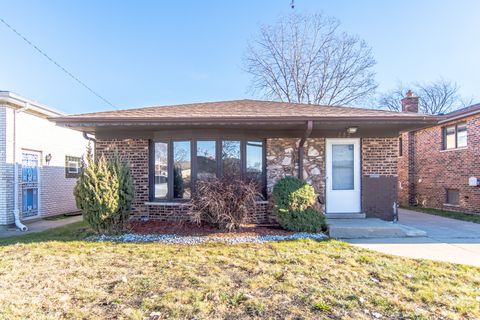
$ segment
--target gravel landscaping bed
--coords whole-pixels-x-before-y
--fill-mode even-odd
[[[272,241],[286,241],[304,239],[323,240],[328,238],[324,233],[296,233],[288,235],[272,235],[250,236],[237,236],[233,235],[228,237],[206,236],[182,236],[174,234],[145,234],[127,233],[129,234],[115,235],[101,235],[88,237],[88,240],[93,241],[133,242],[155,242],[171,244],[181,244],[192,245],[207,242],[220,242],[229,244],[252,243],[260,243]]]

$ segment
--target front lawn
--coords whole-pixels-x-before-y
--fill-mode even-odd
[[[445,217],[460,220],[477,223],[480,223],[480,215],[470,214],[456,211],[452,211],[436,209],[432,208],[414,207],[410,207],[406,209],[423,212],[429,214]]]
[[[316,242],[312,240],[256,244],[228,245],[217,243],[206,243],[192,246],[151,243],[133,244],[87,242],[81,239],[90,233],[83,224],[79,223],[51,231],[14,238],[0,240],[0,319],[62,319],[111,319],[115,318],[140,319],[186,318],[191,319],[221,318],[330,319],[439,319],[443,318],[462,319],[480,318],[480,268],[421,260],[394,257],[357,248],[339,241]]]

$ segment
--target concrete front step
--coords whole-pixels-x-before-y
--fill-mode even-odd
[[[356,219],[335,219],[327,218],[327,222],[329,226],[329,233],[330,237],[340,239],[374,238],[394,238],[417,237],[424,237],[428,234],[425,231],[401,224],[381,220],[376,218]]]
[[[328,219],[362,219],[366,218],[366,214],[364,213],[328,213],[324,216]]]

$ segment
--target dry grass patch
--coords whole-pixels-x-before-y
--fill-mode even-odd
[[[399,258],[359,249],[338,241],[298,241],[262,244],[227,245],[210,243],[192,246],[185,245],[96,243],[78,240],[87,233],[81,223],[65,228],[23,238],[2,240],[0,250],[0,318],[13,319],[35,318],[42,319],[122,318],[126,319],[163,318],[229,319],[242,318],[305,319],[369,319],[377,317],[392,319],[479,319],[480,268],[428,261]],[[20,240],[28,243],[13,243]]]

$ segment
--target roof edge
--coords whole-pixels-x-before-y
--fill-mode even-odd
[[[45,105],[33,100],[24,97],[12,92],[8,91],[0,91],[0,104],[5,104],[13,107],[20,108],[29,107],[27,108],[35,113],[43,115],[48,118],[55,117],[63,117],[67,116],[67,114],[54,108]]]

